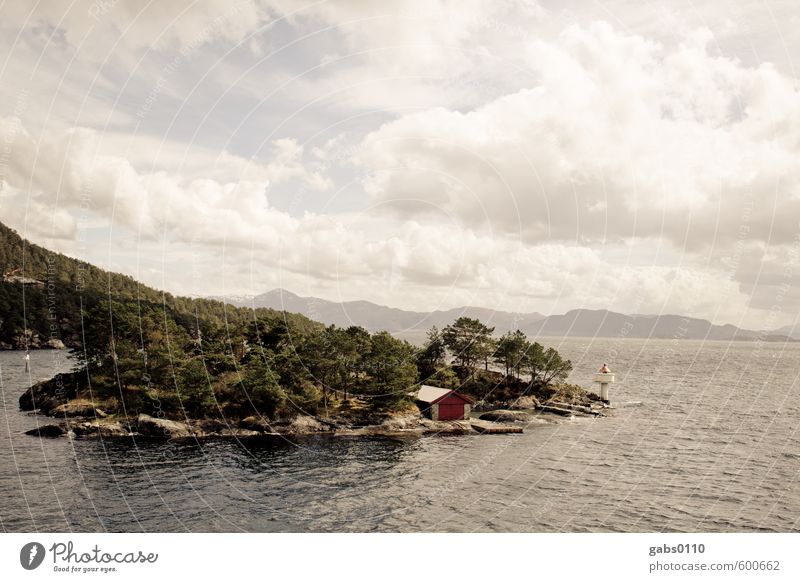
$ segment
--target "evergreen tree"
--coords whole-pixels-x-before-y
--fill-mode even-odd
[[[459,317],[454,323],[444,328],[443,333],[443,342],[452,355],[456,363],[471,372],[479,362],[485,362],[488,369],[488,359],[494,349],[494,343],[491,336],[495,328],[489,328],[477,319],[466,317]]]
[[[442,334],[436,326],[433,326],[427,334],[427,340],[423,348],[417,354],[416,359],[421,378],[427,378],[433,376],[439,368],[444,365],[446,356],[446,348]]]
[[[514,373],[518,376],[528,350],[530,345],[524,333],[517,329],[515,332],[508,332],[501,337],[497,345],[497,348],[493,356],[494,361],[505,368],[505,375],[508,376]]]

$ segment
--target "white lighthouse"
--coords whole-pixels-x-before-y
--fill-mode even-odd
[[[600,387],[600,397],[603,402],[610,405],[609,392],[609,384],[615,382],[615,374],[611,372],[605,364],[604,365],[600,372],[596,373],[594,377],[594,382],[599,383]]]

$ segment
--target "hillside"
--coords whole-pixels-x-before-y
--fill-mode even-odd
[[[142,285],[129,276],[109,272],[87,263],[53,252],[24,240],[15,231],[0,223],[0,266],[3,276],[0,286],[0,349],[33,349],[46,346],[49,341],[55,345],[60,341],[70,348],[81,348],[81,314],[93,310],[102,300],[112,300],[157,308],[182,328],[196,332],[197,327],[245,326],[254,317],[251,310],[233,308],[220,301],[179,297]],[[288,318],[297,325],[310,326],[314,324],[303,316],[288,314]],[[262,316],[277,316],[277,310],[263,309]]]

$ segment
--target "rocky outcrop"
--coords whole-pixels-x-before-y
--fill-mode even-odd
[[[218,434],[222,431],[230,428],[230,424],[217,419],[202,419],[191,422],[191,426],[192,430],[195,435],[214,435]]]
[[[110,422],[106,423],[96,422],[84,422],[70,425],[70,428],[76,436],[110,438],[130,436],[132,435],[120,422]]]
[[[148,437],[172,439],[188,438],[196,435],[190,426],[181,422],[165,419],[155,418],[145,414],[140,414],[137,419],[138,431],[140,435]]]
[[[192,428],[195,436],[200,438],[209,437],[224,437],[247,438],[262,436],[266,433],[268,434],[272,432],[258,429],[247,428],[242,426],[235,426],[229,423],[214,419],[209,419],[192,422]]]
[[[473,431],[469,421],[434,421],[427,419],[422,419],[421,422],[424,434],[471,434]]]
[[[416,429],[422,426],[421,422],[422,418],[420,414],[410,414],[393,417],[386,420],[379,425],[380,428],[391,430],[401,430]]]
[[[288,425],[278,428],[278,432],[282,432],[296,434],[305,434],[330,430],[330,428],[316,419],[310,416],[296,416]]]
[[[495,410],[481,414],[479,418],[481,420],[495,422],[525,422],[530,420],[531,416],[529,413],[518,410]]]
[[[51,349],[56,349],[61,350],[66,348],[64,342],[57,338],[51,338],[45,342],[43,347]]]
[[[70,433],[83,438],[111,438],[136,436],[161,439],[216,438],[289,438],[315,434],[341,437],[360,436],[412,437],[430,434],[476,434],[469,421],[435,421],[425,418],[419,413],[409,413],[373,418],[369,423],[353,425],[345,418],[318,418],[304,415],[271,423],[262,417],[251,416],[238,421],[234,419],[201,419],[181,421],[154,417],[147,414],[140,414],[131,422],[118,421],[114,416],[109,417],[89,400],[75,399],[47,409],[49,414],[66,416],[66,422],[58,425],[44,425],[27,433],[40,436],[59,436]],[[528,414],[520,411],[499,410],[484,414],[482,418],[490,417],[507,421],[529,419]],[[29,399],[35,399],[33,392]]]
[[[44,437],[59,437],[64,435],[67,433],[67,429],[61,425],[47,424],[49,425],[41,425],[33,429],[26,431],[25,434],[28,435]]]
[[[268,434],[276,432],[273,428],[273,424],[269,423],[264,417],[249,416],[238,422],[238,427],[241,428]]]
[[[79,417],[89,417],[104,418],[107,416],[105,412],[95,407],[93,402],[86,400],[79,399],[77,400],[72,400],[66,403],[57,406],[49,411],[47,415],[54,416]]]
[[[61,405],[66,404],[76,396],[76,388],[69,375],[58,375],[50,380],[36,384],[27,389],[19,398],[19,403],[20,409],[30,411],[38,409],[45,414],[49,414],[52,410]]]
[[[227,428],[220,431],[216,434],[221,437],[227,437],[246,438],[259,437],[264,435],[264,433],[257,431],[239,428]]]
[[[515,409],[534,409],[540,407],[540,402],[536,397],[531,395],[527,395],[516,399],[510,404],[510,408]]]
[[[33,350],[40,349],[43,343],[38,332],[30,329],[24,329],[26,330],[21,330],[17,333],[11,339],[14,349],[19,350]]]

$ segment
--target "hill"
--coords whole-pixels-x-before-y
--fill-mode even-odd
[[[289,311],[302,314],[309,318],[322,323],[342,326],[357,325],[372,331],[386,330],[395,335],[410,335],[414,332],[425,332],[433,326],[442,328],[462,316],[477,319],[495,328],[498,333],[528,328],[535,322],[545,317],[538,313],[516,314],[479,307],[466,307],[428,312],[409,311],[380,305],[366,301],[351,301],[339,303],[312,297],[302,297],[283,289],[274,290],[249,298],[217,298],[238,306],[256,308],[269,308]]]
[[[777,335],[787,336],[791,338],[796,340],[800,340],[800,325],[793,324],[784,326],[773,331],[772,334]]]
[[[780,330],[768,333],[742,329],[732,325],[716,325],[706,320],[677,315],[631,315],[605,310],[575,309],[564,314],[545,316],[539,313],[515,313],[476,307],[464,307],[429,312],[409,311],[384,306],[365,301],[334,302],[312,297],[302,297],[280,288],[249,298],[231,298],[225,299],[234,305],[289,310],[325,324],[346,325],[358,325],[370,330],[387,330],[400,337],[405,337],[416,343],[422,343],[424,332],[432,326],[443,327],[462,315],[478,319],[495,328],[497,334],[518,329],[533,337],[608,337],[678,339],[734,341],[742,340],[787,341],[789,333]]]
[[[565,314],[550,316],[536,323],[525,331],[532,336],[575,337],[614,337],[736,341],[751,341],[759,339],[770,341],[787,341],[787,337],[740,329],[730,324],[716,325],[706,320],[677,315],[630,315],[604,310],[590,310],[581,309],[569,311]]]
[[[3,276],[0,286],[0,348],[33,349],[60,342],[71,348],[81,348],[81,315],[93,309],[103,300],[130,302],[140,306],[156,306],[183,328],[197,330],[199,326],[242,326],[254,318],[252,311],[233,308],[220,301],[179,297],[145,286],[128,276],[103,270],[86,262],[74,259],[25,241],[15,231],[0,222],[0,266]],[[315,324],[305,317],[287,314],[292,323],[307,327]],[[276,317],[279,312],[265,308],[260,315]]]

